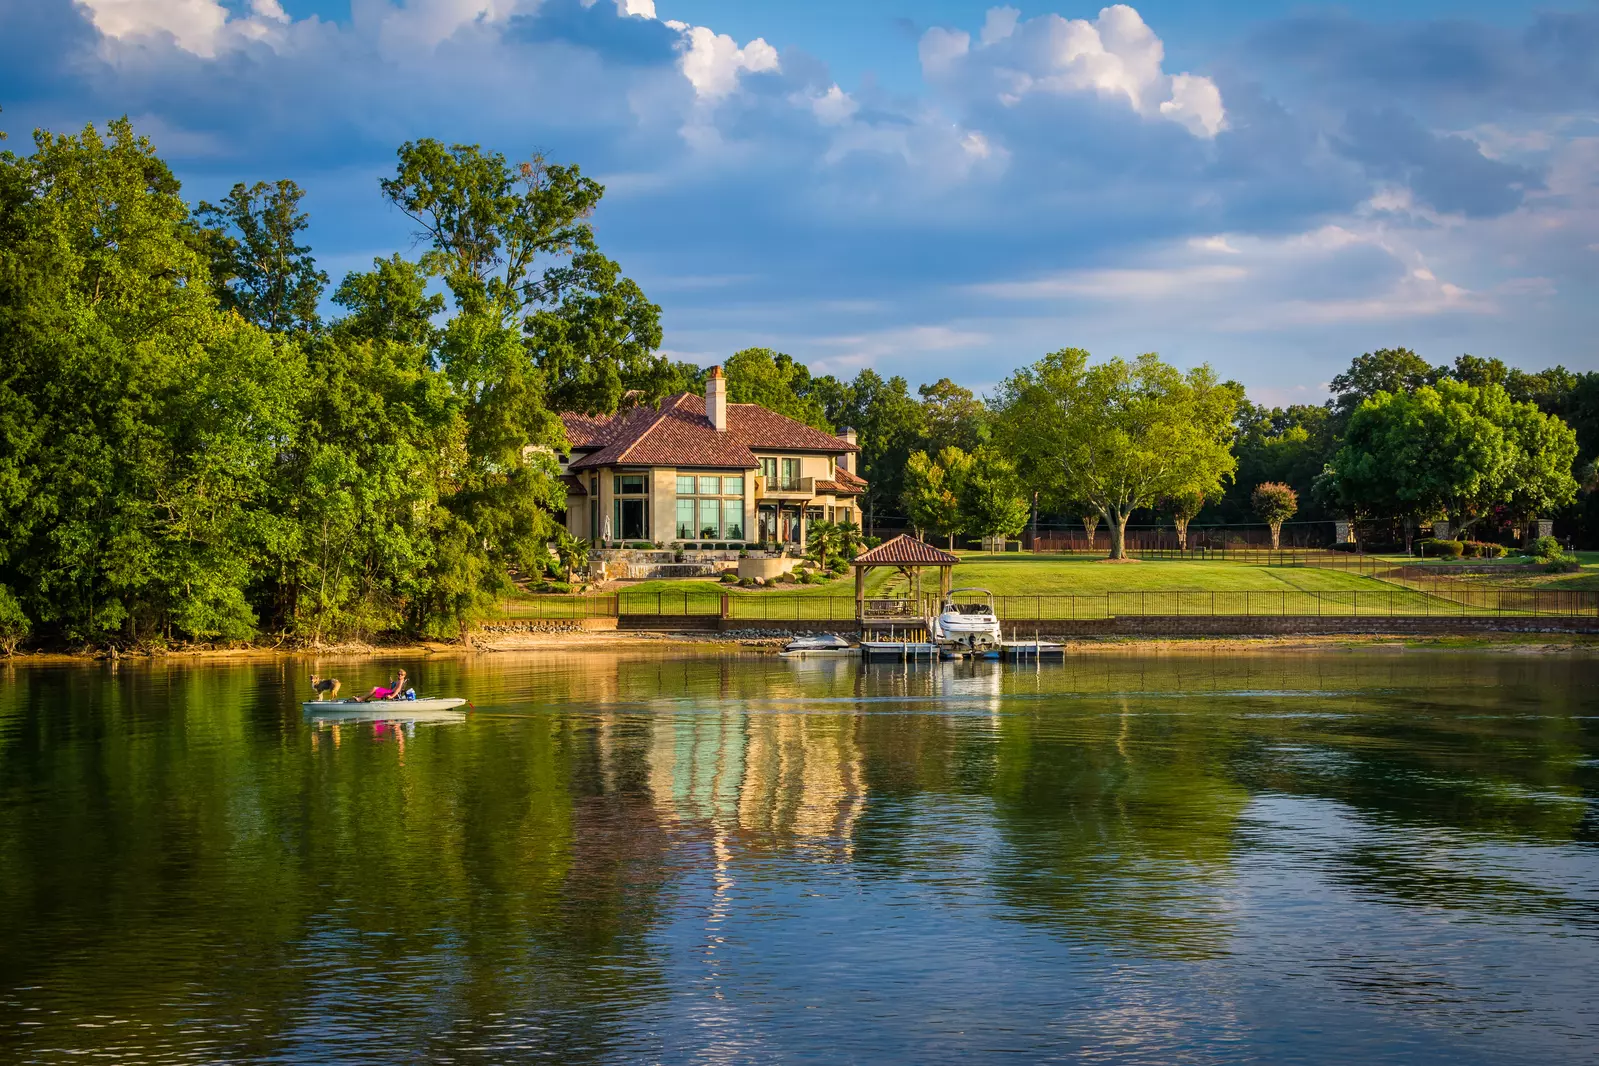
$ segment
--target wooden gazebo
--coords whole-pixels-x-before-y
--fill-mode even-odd
[[[936,567],[939,571],[939,595],[941,600],[948,595],[952,586],[952,569],[959,561],[956,556],[908,535],[899,535],[877,547],[856,556],[852,563],[854,569],[857,619],[863,623],[867,621],[865,593],[865,574],[872,568],[887,566],[902,570],[911,576],[913,584],[913,601],[919,609],[921,604],[921,569]]]

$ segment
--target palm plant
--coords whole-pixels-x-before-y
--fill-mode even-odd
[[[569,582],[577,571],[586,570],[591,546],[586,540],[574,536],[564,528],[557,528],[554,546],[557,558],[565,573],[565,579]]]

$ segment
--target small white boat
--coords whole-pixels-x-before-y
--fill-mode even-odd
[[[381,700],[365,701],[353,699],[303,702],[302,709],[306,715],[317,721],[359,722],[445,720],[451,721],[464,720],[464,713],[454,710],[468,703],[466,698],[421,698],[413,700]]]
[[[978,588],[953,589],[944,601],[933,627],[933,641],[941,645],[953,646],[973,652],[997,649],[1002,643],[1001,628],[994,610],[992,594],[987,590]]]
[[[791,655],[826,655],[851,654],[858,650],[845,639],[835,634],[821,634],[795,638],[783,648],[782,654]]]

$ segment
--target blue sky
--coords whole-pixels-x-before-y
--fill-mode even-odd
[[[0,129],[75,128],[127,112],[175,166],[192,198],[215,197],[235,181],[291,177],[305,187],[319,261],[334,277],[411,243],[405,222],[377,194],[400,141],[425,136],[577,162],[609,188],[596,220],[603,245],[663,308],[668,351],[705,364],[759,343],[845,376],[866,365],[920,382],[947,375],[981,390],[1050,349],[1074,345],[1104,356],[1156,351],[1182,366],[1206,361],[1268,403],[1321,399],[1328,379],[1363,350],[1404,344],[1441,363],[1467,351],[1527,367],[1599,368],[1599,5],[1430,0],[1321,6],[1250,0],[1151,0],[1131,6],[834,0],[135,0],[0,0]]]

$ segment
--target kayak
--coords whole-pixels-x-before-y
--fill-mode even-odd
[[[352,699],[320,701],[305,701],[302,705],[303,711],[308,715],[329,720],[354,721],[380,721],[414,719],[422,716],[451,711],[466,704],[466,698],[441,698],[408,700],[386,700],[364,701]]]

